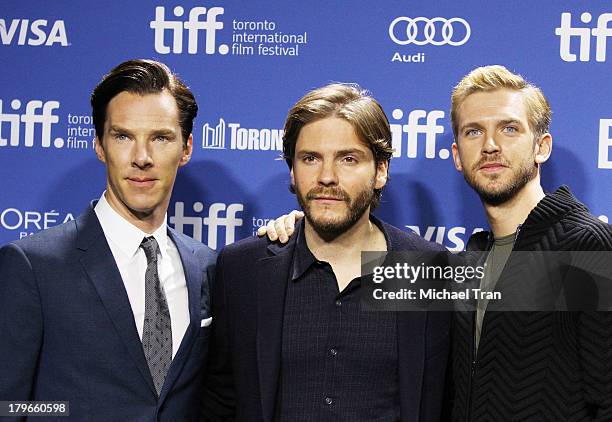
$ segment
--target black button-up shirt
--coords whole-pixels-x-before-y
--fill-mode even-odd
[[[353,279],[341,293],[330,263],[318,261],[307,247],[302,223],[297,229],[291,279],[288,283],[285,305],[282,338],[281,380],[278,394],[277,409],[277,420],[295,422],[304,421],[391,422],[399,420],[399,407],[397,325],[395,312],[367,312],[360,309],[361,277]]]

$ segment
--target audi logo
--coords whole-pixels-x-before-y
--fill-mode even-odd
[[[402,16],[394,19],[389,26],[389,36],[396,44],[403,45],[414,44],[419,46],[429,44],[439,46],[447,44],[453,46],[459,46],[465,44],[471,35],[471,28],[467,21],[461,18],[456,17],[448,19],[437,17],[431,18],[419,17],[413,18]],[[457,40],[453,40],[454,31],[462,28],[465,32],[464,38]],[[405,38],[395,36],[396,25],[400,25],[398,32],[405,24]],[[424,33],[420,37],[418,23],[424,23]],[[436,23],[441,23],[441,37],[436,37],[437,27],[440,28]]]

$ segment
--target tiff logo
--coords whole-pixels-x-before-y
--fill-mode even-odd
[[[596,28],[582,27],[572,27],[571,21],[572,19],[571,13],[566,12],[561,14],[561,26],[555,29],[555,34],[560,37],[560,55],[561,59],[567,62],[576,62],[576,54],[571,52],[571,40],[574,36],[579,38],[579,60],[587,63],[590,59],[590,49],[591,37],[596,38],[596,49],[595,60],[598,62],[606,62],[607,38],[612,35],[612,28],[608,28],[608,24],[612,19],[612,13],[604,13],[598,17]],[[583,12],[580,17],[581,22],[587,24],[592,21],[592,15],[587,12]]]
[[[216,249],[218,245],[218,235],[219,227],[225,227],[225,246],[235,242],[235,228],[243,225],[243,220],[237,217],[239,213],[245,210],[243,204],[235,203],[227,205],[223,203],[214,203],[209,206],[208,211],[208,215],[204,217],[198,216],[186,216],[184,212],[185,207],[185,203],[176,201],[174,209],[174,216],[171,216],[169,220],[176,230],[183,233],[186,226],[190,226],[193,232],[192,237],[196,240],[202,242],[203,226],[207,226],[207,244],[211,249]],[[192,207],[193,211],[197,213],[202,213],[205,205],[201,202],[195,202]],[[220,216],[220,212],[225,212],[225,216]]]
[[[25,113],[9,113],[4,110],[5,104],[0,99],[0,148],[8,145],[15,147],[20,146],[20,132],[22,122],[25,129],[24,142],[24,147],[33,147],[35,129],[38,125],[42,128],[40,137],[41,141],[41,146],[47,148],[51,146],[51,126],[59,122],[59,117],[52,112],[60,107],[59,101],[50,101],[32,100],[27,103],[25,109]],[[10,103],[10,108],[14,111],[19,112],[23,103],[17,99],[13,99]],[[57,148],[62,148],[65,141],[61,138],[55,138],[53,145]],[[3,124],[7,122],[10,129],[10,135],[8,139],[3,136],[2,128],[8,126]]]
[[[220,118],[219,123],[215,128],[211,128],[209,123],[203,124],[203,131],[202,148],[209,149],[225,149],[225,135],[226,125],[224,120]]]
[[[444,118],[445,114],[444,111],[438,110],[427,111],[417,109],[410,112],[407,119],[407,124],[400,124],[394,123],[390,124],[392,136],[392,145],[395,150],[394,155],[396,158],[402,156],[402,149],[405,140],[407,146],[405,155],[410,158],[416,158],[418,154],[417,150],[419,135],[425,135],[425,157],[429,159],[436,159],[436,139],[438,134],[444,133],[444,126],[438,124],[438,120]],[[404,112],[400,109],[395,109],[392,113],[392,118],[400,122],[404,117]],[[450,157],[450,151],[447,149],[441,149],[437,152],[440,159],[447,159]],[[426,119],[424,123],[420,123],[422,119]]]
[[[171,52],[175,54],[181,54],[183,51],[183,33],[187,30],[187,52],[190,54],[198,54],[199,33],[204,31],[205,47],[205,54],[215,54],[216,44],[216,31],[223,29],[224,23],[217,21],[217,17],[224,14],[224,8],[220,7],[193,7],[189,12],[189,17],[187,21],[179,20],[166,20],[165,15],[165,7],[157,6],[155,12],[155,19],[150,22],[150,28],[154,30],[154,35],[155,39],[154,43],[156,52],[162,54],[168,54]],[[183,16],[185,11],[182,6],[176,6],[173,10],[174,17],[179,18]],[[228,54],[229,48],[226,44],[221,44],[218,49],[218,52],[223,55]],[[172,40],[171,47],[166,44],[166,36],[169,32]],[[206,16],[205,20],[200,20],[200,16]]]
[[[603,169],[612,169],[612,158],[610,153],[612,148],[612,119],[600,119],[599,138],[598,168]]]
[[[25,45],[34,46],[42,46],[40,45],[51,46],[56,43],[68,47],[68,43],[64,21],[60,20],[55,21],[50,29],[46,28],[49,21],[41,19],[35,20],[30,23],[29,19],[12,19],[9,26],[5,19],[0,19],[0,40],[3,45],[11,45],[17,33],[18,33],[16,44],[21,46]]]

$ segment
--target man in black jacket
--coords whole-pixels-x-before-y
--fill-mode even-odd
[[[451,119],[454,134],[453,155],[455,166],[481,198],[491,230],[474,234],[468,243],[468,250],[487,251],[487,270],[480,286],[486,290],[502,290],[509,283],[518,251],[612,251],[612,226],[595,219],[564,185],[553,193],[545,194],[540,182],[541,165],[549,159],[552,148],[552,138],[548,131],[551,115],[550,107],[541,90],[501,66],[487,66],[476,69],[463,78],[452,93]],[[487,309],[487,302],[480,301],[475,312],[457,312],[453,322],[450,403],[451,421],[612,421],[612,312],[499,312]]]
[[[265,239],[248,239],[226,247],[220,254],[212,298],[214,318],[211,357],[203,400],[205,420],[272,421],[437,421],[440,415],[448,348],[450,314],[442,312],[362,312],[359,299],[365,288],[360,265],[362,251],[396,251],[400,250],[439,251],[444,249],[413,234],[405,233],[373,217],[370,212],[377,204],[387,180],[389,160],[392,153],[389,123],[380,105],[364,91],[352,85],[333,84],[308,92],[290,111],[285,125],[283,151],[290,170],[291,185],[306,216],[298,226],[294,237],[284,246]]]

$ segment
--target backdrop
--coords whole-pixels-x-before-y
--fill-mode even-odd
[[[612,8],[609,1],[595,0],[587,2],[547,0],[509,2],[505,0],[379,1],[154,1],[6,1],[0,5],[0,245],[75,217],[105,189],[104,166],[95,159],[89,95],[103,74],[120,62],[133,57],[152,58],[165,62],[191,86],[201,108],[195,122],[193,160],[179,172],[168,215],[170,225],[216,248],[248,236],[266,220],[298,206],[288,188],[289,176],[286,164],[279,160],[284,119],[290,106],[307,91],[332,81],[355,82],[370,90],[385,108],[391,123],[396,154],[391,163],[391,179],[376,214],[402,229],[411,229],[454,250],[462,249],[469,235],[486,224],[477,196],[469,189],[449,159],[452,140],[448,108],[451,88],[473,67],[501,63],[542,87],[552,106],[554,147],[551,159],[543,168],[543,183],[549,191],[565,183],[605,222],[612,213],[612,66]]]

